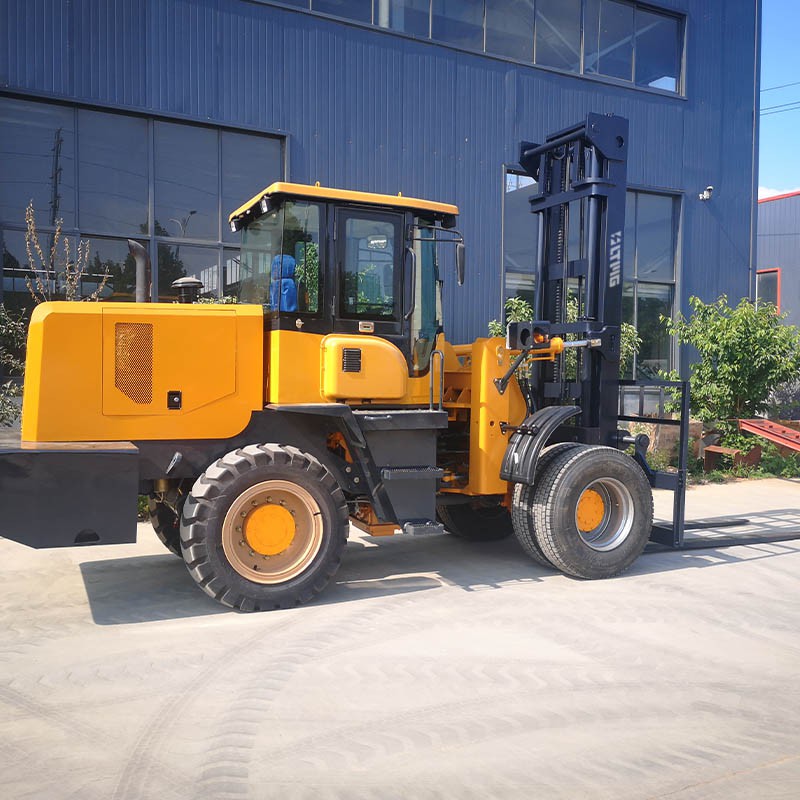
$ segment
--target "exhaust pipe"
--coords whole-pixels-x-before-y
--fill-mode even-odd
[[[135,273],[135,302],[150,302],[150,294],[149,290],[150,284],[151,266],[149,256],[147,250],[138,242],[131,239],[127,240],[130,254],[134,259],[136,268]]]

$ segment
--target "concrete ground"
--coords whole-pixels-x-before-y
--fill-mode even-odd
[[[767,800],[800,796],[800,540],[715,550],[647,553],[622,578],[583,583],[540,568],[525,558],[516,543],[469,544],[450,536],[351,540],[338,578],[315,604],[290,611],[245,615],[223,610],[196,588],[179,560],[166,552],[145,525],[137,545],[36,552],[2,539],[0,549],[0,797],[97,800],[229,798],[615,798]],[[751,530],[800,534],[800,482],[773,480],[694,488],[687,497],[690,519],[747,516]],[[666,517],[669,497],[658,497],[658,515]]]

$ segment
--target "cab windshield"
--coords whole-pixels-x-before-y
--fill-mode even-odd
[[[321,213],[319,204],[301,201],[287,201],[277,209],[263,215],[248,225],[243,231],[239,269],[238,296],[240,302],[265,305],[270,311],[304,314],[319,314],[321,298],[321,276],[319,266]]]

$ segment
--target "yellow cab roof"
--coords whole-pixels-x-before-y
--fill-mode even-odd
[[[229,215],[229,222],[252,211],[265,196],[287,195],[313,199],[385,206],[431,212],[438,215],[458,215],[458,208],[454,205],[398,195],[391,195],[354,191],[311,185],[282,182],[276,182],[267,187]]]

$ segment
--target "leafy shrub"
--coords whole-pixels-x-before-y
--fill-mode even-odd
[[[200,297],[194,302],[197,304],[238,304],[239,300],[236,296],[228,295],[224,295],[220,297],[211,296],[209,297]]]
[[[744,298],[736,307],[729,307],[726,296],[722,296],[713,303],[705,303],[695,296],[690,298],[691,314],[688,319],[680,313],[675,320],[661,317],[669,333],[677,337],[680,344],[689,344],[698,351],[700,358],[690,368],[691,412],[705,423],[719,421],[721,430],[728,434],[732,433],[737,418],[751,418],[766,410],[771,392],[800,374],[800,330],[783,322],[783,317],[769,304],[756,305]],[[677,374],[673,373],[667,377],[677,379]]]
[[[26,322],[22,314],[16,315],[9,313],[4,305],[0,304],[0,373],[6,377],[0,384],[0,425],[7,426],[12,424],[19,416],[19,407],[14,398],[21,396],[21,387],[17,381],[7,379],[14,377],[22,377],[24,369],[24,363],[21,357],[24,348],[26,335]]]

